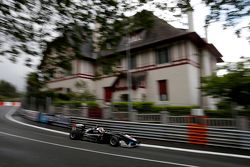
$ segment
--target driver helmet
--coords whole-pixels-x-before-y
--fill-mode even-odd
[[[104,133],[105,131],[103,127],[98,127],[97,129],[100,133]]]

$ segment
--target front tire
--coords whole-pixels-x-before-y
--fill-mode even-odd
[[[119,141],[118,137],[114,136],[113,135],[110,139],[110,145],[115,147],[119,146]]]

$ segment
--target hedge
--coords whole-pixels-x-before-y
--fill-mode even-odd
[[[223,118],[227,117],[228,118],[232,118],[232,117],[237,115],[238,116],[246,116],[250,118],[250,111],[248,110],[238,110],[240,111],[235,110],[233,114],[230,110],[205,110],[205,115],[207,115],[209,117],[214,117]]]
[[[93,108],[98,107],[99,107],[98,103],[94,101],[70,101],[56,100],[53,104],[56,106],[61,106],[76,107],[81,107],[85,104],[89,107]]]
[[[158,113],[161,111],[167,111],[172,115],[190,115],[191,109],[196,108],[198,107],[196,106],[158,106],[153,104],[155,103],[151,102],[132,102],[133,108],[134,109],[138,111],[140,113]],[[128,109],[128,102],[114,102],[113,105],[115,110],[113,111],[127,111]]]

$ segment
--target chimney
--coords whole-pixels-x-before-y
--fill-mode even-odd
[[[205,41],[208,42],[208,26],[206,25],[204,26],[205,34]]]
[[[194,28],[193,17],[193,10],[192,9],[187,11],[188,21],[188,31],[190,32],[194,32]]]

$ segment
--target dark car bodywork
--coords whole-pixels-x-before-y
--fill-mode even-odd
[[[96,127],[92,128],[88,128],[86,129],[84,125],[80,124],[75,124],[77,125],[73,125],[69,135],[70,139],[75,140],[85,140],[94,142],[99,143],[104,143],[109,144],[112,146],[132,147],[134,147],[138,146],[140,142],[136,139],[127,134],[118,132],[106,131],[102,132],[98,131]]]

